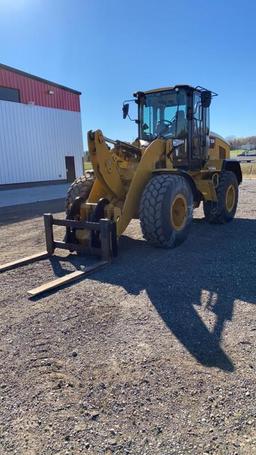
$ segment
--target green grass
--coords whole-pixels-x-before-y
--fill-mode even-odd
[[[230,152],[230,156],[231,158],[238,157],[236,156],[244,151],[245,150],[239,149],[235,150],[231,150]]]
[[[85,162],[84,160],[84,171],[92,169],[92,164],[89,162]]]

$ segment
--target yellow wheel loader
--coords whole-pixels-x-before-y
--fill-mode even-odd
[[[238,162],[230,159],[230,149],[228,144],[222,137],[210,132],[209,121],[209,109],[212,98],[216,94],[201,87],[192,87],[187,84],[135,93],[134,100],[138,107],[138,138],[132,143],[109,140],[100,130],[88,132],[88,147],[93,170],[88,172],[72,184],[68,192],[66,204],[67,219],[97,222],[101,219],[111,220],[113,232],[112,239],[113,254],[116,254],[117,245],[115,236],[119,238],[133,218],[139,219],[144,238],[155,247],[171,248],[183,242],[187,237],[192,219],[193,209],[203,202],[206,221],[213,223],[225,223],[231,221],[235,215],[238,198],[238,187],[242,180],[241,168]],[[86,247],[100,247],[100,236],[98,232],[75,228],[68,231],[66,241]],[[129,103],[123,103],[123,118],[129,117]]]
[[[242,175],[239,162],[230,159],[230,149],[228,143],[218,135],[210,132],[209,121],[209,110],[212,98],[217,94],[200,86],[178,85],[135,93],[134,98],[138,111],[136,122],[138,129],[138,138],[132,143],[109,139],[100,130],[88,132],[88,148],[93,169],[75,181],[69,189],[66,202],[66,219],[56,219],[50,214],[44,214],[46,245],[47,251],[0,266],[1,272],[53,255],[57,247],[81,254],[90,253],[101,256],[101,262],[86,269],[76,271],[31,290],[29,294],[34,296],[73,281],[107,263],[117,254],[118,240],[132,219],[139,219],[144,238],[153,246],[165,248],[175,247],[186,239],[192,221],[193,209],[202,202],[206,221],[210,223],[226,223],[233,219],[236,211],[238,199],[238,187],[242,180]],[[55,241],[53,233],[53,225],[63,226],[66,230],[65,241]],[[123,102],[123,118],[129,117],[129,103]]]

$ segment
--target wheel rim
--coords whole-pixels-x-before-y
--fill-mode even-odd
[[[185,225],[187,217],[187,202],[185,198],[182,194],[178,194],[174,199],[171,205],[170,213],[171,223],[173,226],[177,231],[182,230]]]
[[[234,185],[230,185],[227,190],[226,195],[226,208],[228,212],[231,212],[233,210],[235,203],[235,190]]]

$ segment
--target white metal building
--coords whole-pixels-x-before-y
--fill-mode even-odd
[[[23,186],[27,184],[37,184],[57,182],[72,181],[83,172],[82,164],[83,150],[79,92],[0,64],[0,157],[1,161],[0,172],[0,187],[4,188],[8,185]]]

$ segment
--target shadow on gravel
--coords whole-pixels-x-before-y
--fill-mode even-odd
[[[64,211],[65,203],[65,198],[43,201],[13,206],[3,207],[0,208],[0,226],[15,223],[29,219],[35,218],[41,216],[45,213],[55,213]]]
[[[231,360],[221,346],[222,335],[226,322],[232,320],[234,306],[236,299],[246,303],[256,303],[256,271],[255,267],[256,249],[256,220],[246,219],[236,219],[231,223],[224,225],[210,225],[199,219],[195,219],[188,239],[180,246],[172,250],[157,249],[150,246],[143,240],[136,240],[126,236],[122,236],[120,241],[118,258],[109,266],[93,274],[93,279],[103,283],[121,286],[130,294],[139,295],[141,291],[146,291],[152,304],[168,328],[197,361],[208,367],[216,367],[231,373],[235,368]],[[56,276],[62,276],[70,271],[69,266],[80,268],[81,264],[96,260],[89,257],[83,260],[75,255],[70,255],[66,257],[51,257],[51,264]],[[209,311],[215,314],[215,323],[213,328],[209,329],[198,312],[199,307],[209,317]]]
[[[228,372],[234,371],[234,365],[221,346],[221,339],[223,330],[227,321],[231,321],[235,300],[239,300],[250,303],[256,303],[256,273],[255,268],[256,246],[256,220],[242,219],[235,219],[232,223],[220,226],[208,225],[202,220],[195,220],[188,239],[184,244],[173,250],[154,249],[142,240],[136,240],[123,236],[120,241],[120,255],[118,260],[109,267],[93,276],[93,279],[124,287],[128,293],[137,295],[144,289],[156,310],[169,329],[198,362],[209,367],[217,367]],[[197,307],[213,312],[216,318],[214,328],[209,330],[198,313]]]

